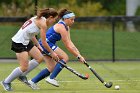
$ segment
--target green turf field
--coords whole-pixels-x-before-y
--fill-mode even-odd
[[[89,29],[91,30],[84,28],[86,29],[72,29],[71,32],[71,38],[74,43],[80,51],[83,56],[87,59],[108,59],[112,59],[112,33],[111,28],[107,28],[105,29],[101,26],[100,28],[96,29]],[[118,59],[139,59],[140,57],[140,48],[139,50],[140,42],[140,33],[138,32],[130,33],[132,32],[122,31],[118,30],[116,26],[115,39],[115,58]],[[21,25],[22,24],[8,25],[1,24],[0,27],[0,57],[15,57],[15,53],[14,52],[10,50],[11,44],[11,37],[17,32]],[[75,57],[70,54],[66,49],[64,45],[62,42],[58,42],[58,46],[68,53],[70,59],[75,60]]]
[[[114,83],[113,87],[109,89],[104,86],[100,82],[90,71],[86,66],[78,62],[70,62],[66,65],[68,65],[73,68],[79,72],[84,73],[88,73],[90,74],[90,78],[87,80],[83,80],[76,76],[72,73],[65,69],[59,74],[57,78],[59,82],[60,86],[61,87],[55,87],[51,85],[50,85],[43,80],[40,82],[38,84],[41,89],[39,90],[33,90],[29,88],[28,87],[17,80],[14,81],[12,85],[13,85],[13,87],[14,91],[8,93],[139,93],[140,93],[140,62],[114,62],[116,63],[108,62],[89,62],[90,65],[95,68],[95,69],[100,75],[102,77],[107,81],[111,81]],[[3,80],[14,68],[18,66],[18,64],[16,63],[0,63],[0,80]],[[28,76],[28,78],[31,78],[37,74],[40,70],[41,69],[45,67],[45,65],[43,62],[39,67],[33,70]],[[119,85],[120,86],[120,90],[115,90],[114,87],[115,85]],[[9,92],[5,92],[2,87],[1,85],[0,88],[0,93],[7,93]]]

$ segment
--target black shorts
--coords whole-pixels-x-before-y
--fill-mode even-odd
[[[34,46],[32,42],[28,42],[30,43],[28,45],[24,45],[21,43],[16,43],[12,41],[11,50],[16,51],[14,52],[19,53],[25,51],[29,52],[33,47]]]

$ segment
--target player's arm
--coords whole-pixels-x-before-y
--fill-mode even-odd
[[[68,36],[71,44],[69,45],[73,46],[73,50],[77,51],[79,53],[78,56],[75,57],[78,58],[81,62],[85,62],[85,59],[84,58],[80,53],[77,47],[75,46],[70,37],[70,31],[68,31]]]
[[[38,41],[35,35],[32,39],[32,41],[35,45],[40,51],[44,51],[43,50]]]
[[[79,50],[78,50],[72,41],[70,37],[70,31],[68,31],[68,37],[70,41],[71,45],[72,47],[73,45],[74,50],[75,50],[80,54]],[[80,56],[80,55],[79,54],[79,56]]]
[[[33,43],[37,46],[39,46],[38,40],[37,40],[35,36],[33,37],[31,38],[33,39],[31,39]]]
[[[57,31],[61,34],[62,40],[64,44],[70,53],[72,53],[74,56],[79,58],[81,62],[82,60],[82,62],[86,60],[81,56],[81,55],[79,51],[72,42],[70,38],[70,34],[68,30],[67,32],[65,28],[63,25],[59,24],[59,27]]]
[[[40,30],[40,35],[42,43],[42,44],[47,50],[50,54],[53,59],[57,61],[59,60],[58,56],[57,55],[50,47],[46,41],[46,31],[47,29],[46,22],[42,22],[44,21],[40,22],[40,26],[39,24]]]

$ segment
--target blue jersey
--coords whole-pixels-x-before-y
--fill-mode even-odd
[[[52,50],[54,50],[59,46],[55,45],[57,41],[60,41],[61,39],[61,35],[54,30],[54,26],[53,26],[49,28],[46,33],[46,41],[49,45]],[[43,46],[41,40],[39,40],[39,42],[41,46],[42,47],[44,52],[48,54],[48,52]],[[63,21],[57,23],[59,24],[63,24],[64,25],[66,30],[68,31],[68,28]]]
[[[61,40],[61,35],[54,30],[54,26],[53,26],[49,28],[46,34],[47,41],[51,42],[51,43],[55,44],[57,40],[58,41]],[[67,31],[68,29],[64,22],[60,21],[62,22],[59,22],[59,24],[63,24],[65,27]]]

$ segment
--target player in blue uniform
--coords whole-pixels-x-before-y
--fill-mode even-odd
[[[70,35],[70,26],[74,23],[75,15],[74,13],[66,9],[62,9],[59,13],[58,17],[60,18],[60,21],[53,26],[49,28],[47,32],[46,33],[46,41],[52,49],[58,56],[61,62],[65,63],[66,64],[68,62],[69,58],[67,54],[60,48],[56,45],[56,42],[60,40],[62,40],[62,41],[69,52],[73,54],[75,57],[79,58],[79,61],[83,62],[85,61],[84,57],[82,57],[80,53],[76,47],[71,40]],[[63,68],[63,66],[59,63],[55,62],[49,55],[48,57],[49,53],[44,47],[42,44],[42,41],[40,41],[40,44],[43,49],[43,52],[48,55],[45,55],[45,59],[47,66],[48,67],[44,69],[37,75],[32,79],[28,81],[31,85],[33,89],[38,89],[37,84],[38,82],[46,77],[47,77],[48,78],[44,79],[49,83],[57,87],[59,86],[58,82],[55,79],[56,77]],[[50,74],[50,77],[48,77],[46,76],[49,76]]]

